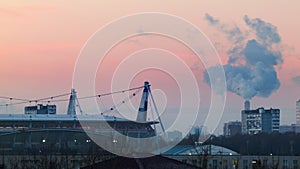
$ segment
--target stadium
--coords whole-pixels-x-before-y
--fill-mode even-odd
[[[60,158],[73,157],[69,159],[70,165],[80,165],[87,162],[85,158],[90,157],[94,160],[103,160],[113,155],[96,144],[97,142],[101,142],[109,147],[113,147],[124,153],[132,153],[132,148],[139,149],[141,145],[137,143],[129,143],[133,147],[128,146],[124,147],[125,144],[128,145],[128,140],[117,137],[121,134],[127,137],[140,138],[152,137],[156,135],[155,125],[160,122],[154,121],[147,121],[147,116],[148,96],[151,94],[149,82],[145,82],[144,86],[135,89],[143,89],[143,91],[136,121],[126,120],[128,119],[112,116],[108,116],[101,114],[92,115],[76,114],[76,102],[78,99],[74,89],[70,94],[67,114],[56,114],[56,105],[43,105],[39,104],[34,106],[26,106],[24,114],[0,114],[0,154],[2,154],[2,164],[7,163],[12,159],[24,161],[28,163],[35,163],[35,159],[41,162],[41,158],[35,157],[45,157],[50,161],[50,157]],[[151,143],[145,146],[151,147]],[[61,161],[57,159],[53,161]]]

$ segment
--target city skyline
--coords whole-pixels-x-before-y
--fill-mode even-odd
[[[22,4],[17,1],[1,2],[0,14],[1,18],[0,22],[3,26],[0,32],[0,74],[2,78],[0,86],[0,95],[24,98],[38,98],[54,94],[69,92],[72,87],[72,79],[77,57],[81,49],[90,36],[103,26],[118,18],[135,13],[144,12],[156,12],[169,13],[183,18],[199,27],[215,46],[223,65],[228,64],[230,57],[228,51],[237,45],[228,39],[225,31],[237,27],[250,36],[250,39],[254,37],[253,31],[245,24],[244,17],[246,16],[250,19],[259,19],[275,27],[281,40],[275,51],[281,51],[283,62],[274,67],[280,83],[279,87],[266,98],[256,97],[251,98],[251,110],[261,107],[270,108],[279,108],[281,112],[281,124],[289,124],[296,123],[296,101],[300,99],[300,66],[299,34],[300,24],[297,18],[300,14],[298,1],[281,2],[267,1],[240,2],[231,0],[226,2],[213,1],[205,2],[156,1],[146,2],[133,1],[129,3],[113,1],[107,2],[93,2],[89,4],[85,2],[44,2],[28,1]],[[205,67],[197,64],[192,68],[193,61],[189,59],[189,51],[176,42],[170,42],[170,40],[159,37],[152,37],[152,41],[146,38],[133,38],[130,43],[125,43],[118,47],[123,55],[128,55],[135,51],[148,47],[157,47],[161,46],[165,49],[170,49],[188,62],[191,68],[198,77],[199,88],[203,104],[200,111],[204,112],[208,110],[210,90],[208,84],[204,82],[203,74]],[[228,90],[224,113],[219,125],[218,133],[221,133],[223,125],[226,121],[240,120],[240,115],[245,99]],[[167,78],[158,72],[153,72],[164,80],[147,75],[154,88],[165,90],[166,94],[175,93],[168,97],[176,97],[176,85],[169,87],[168,83],[175,83],[171,78]],[[97,75],[97,87],[96,91],[104,93],[109,89],[106,83],[112,70],[108,67],[103,68],[110,73]],[[113,50],[111,54],[112,59],[107,62],[112,63],[123,59],[118,57],[119,53]],[[208,21],[207,15],[211,17],[212,21],[218,21],[220,26],[211,25]],[[67,107],[59,106],[58,113],[64,113]],[[174,117],[166,117],[172,120],[164,119],[169,125]],[[140,83],[142,78],[138,77],[134,84]],[[161,41],[161,44],[153,45],[157,41]],[[271,6],[268,10],[264,10],[266,6]],[[175,100],[169,104],[177,104]],[[104,87],[99,87],[102,82]]]

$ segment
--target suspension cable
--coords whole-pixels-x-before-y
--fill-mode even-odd
[[[4,96],[0,96],[0,99],[7,99],[11,101],[16,100],[21,102],[10,103],[2,104],[0,104],[0,107],[7,106],[9,106],[23,104],[34,102],[36,103],[39,102],[48,102],[46,103],[54,102],[58,102],[69,101],[69,99],[54,99],[57,98],[65,96],[72,94],[70,93],[64,93],[66,94],[62,94],[48,97],[36,99],[25,99],[10,97]],[[145,87],[143,86],[138,86],[140,87],[136,87],[124,90],[117,91],[106,93],[99,94],[90,96],[79,97],[78,100],[85,99],[93,98],[97,97],[101,97],[115,94],[128,92],[130,91],[140,89]]]
[[[77,99],[86,99],[90,98],[99,97],[110,95],[115,94],[129,92],[130,91],[139,89],[144,88],[144,86],[140,86],[140,87],[131,88],[126,90],[122,90],[106,93],[100,94],[89,96],[80,97]]]
[[[107,113],[115,110],[116,108],[117,107],[118,107],[134,97],[135,95],[136,97],[136,93],[137,93],[143,88],[140,87],[138,88],[134,88],[137,90],[127,98],[111,107],[111,108],[106,110],[102,112],[102,114],[106,114]]]
[[[27,99],[17,98],[4,96],[0,96],[1,99],[13,100],[24,101],[30,101]]]
[[[70,92],[68,93],[62,94],[54,96],[42,98],[34,100],[33,101],[37,102],[47,100],[61,97],[70,95],[71,93]]]

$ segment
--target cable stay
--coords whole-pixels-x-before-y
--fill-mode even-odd
[[[1,104],[0,107],[4,107],[16,105],[25,104],[30,102],[26,101],[23,101],[21,102],[11,103]]]
[[[2,106],[9,106],[22,104],[31,103],[35,103],[37,104],[39,102],[45,102],[50,103],[50,99],[58,98],[61,97],[66,96],[72,94],[70,93],[64,93],[66,94],[62,94],[54,96],[53,96],[37,99],[23,99],[11,97],[4,96],[0,96],[0,99],[5,99],[11,101],[9,102],[16,101],[21,101],[19,102],[12,103],[0,104],[0,106],[4,107]],[[46,101],[47,100],[49,101]]]
[[[130,95],[130,96],[125,99],[124,99],[120,102],[111,107],[111,108],[106,110],[101,113],[102,115],[106,115],[106,113],[111,112],[117,110],[115,109],[121,105],[126,103],[134,97],[135,97],[138,92],[141,92],[139,91],[143,88],[138,87],[140,88],[136,88],[136,91]]]
[[[26,101],[26,102],[31,100],[18,98],[4,96],[0,96],[1,99],[13,100],[22,101]]]
[[[82,109],[80,105],[77,97],[76,98],[77,105],[76,106],[78,107],[81,114],[82,116],[83,112]]]
[[[42,98],[34,100],[32,101],[37,102],[38,102],[46,100],[48,100],[61,97],[70,95],[71,94],[73,93],[64,93],[66,94],[62,94],[54,96]]]
[[[13,101],[21,101],[19,102],[12,103],[0,104],[0,106],[7,106],[23,104],[30,103],[39,103],[37,102],[46,103],[60,102],[69,101],[69,99],[56,99],[54,98],[58,98],[71,95],[73,93],[64,93],[66,94],[62,94],[48,97],[36,99],[25,99],[10,97],[4,96],[0,96],[0,99],[3,99]],[[139,86],[141,87],[136,87],[124,90],[117,91],[106,93],[99,94],[90,96],[78,97],[77,96],[77,100],[94,98],[99,97],[107,96],[115,94],[123,93],[128,92],[130,91],[140,89],[145,87],[143,86]]]
[[[155,123],[155,119],[152,106],[151,101],[150,103],[149,101],[151,114],[152,116],[154,129],[157,135],[157,131]]]
[[[157,117],[161,126],[163,133],[165,133],[165,129],[160,117],[158,110],[158,109],[154,100],[154,98],[151,91],[149,86],[148,85],[149,95],[150,93],[150,98],[153,104],[155,111],[157,115]]]

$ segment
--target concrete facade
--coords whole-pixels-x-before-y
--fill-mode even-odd
[[[259,108],[255,110],[242,110],[241,115],[242,113],[242,133],[245,134],[256,134],[262,132],[270,133],[275,132],[279,132],[280,118],[280,109],[269,109]]]

